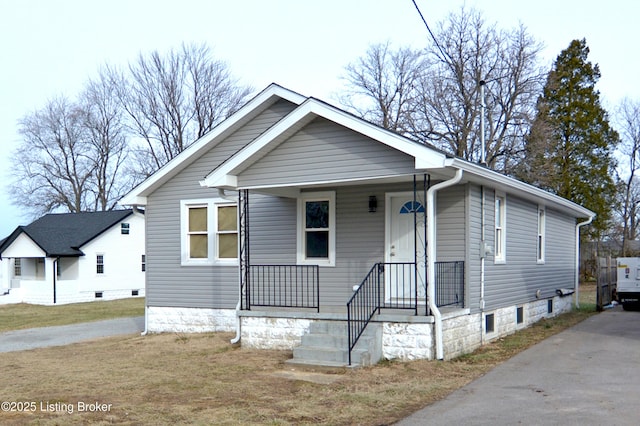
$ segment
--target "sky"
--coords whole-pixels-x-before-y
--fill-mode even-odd
[[[29,224],[29,218],[10,202],[8,195],[12,168],[8,157],[19,143],[18,120],[43,106],[50,99],[61,94],[74,99],[89,78],[95,77],[101,64],[125,65],[139,54],[156,50],[162,53],[186,43],[206,43],[211,46],[215,57],[226,62],[234,76],[257,92],[273,82],[303,94],[337,104],[336,95],[343,86],[344,67],[362,56],[371,44],[389,42],[394,46],[423,47],[429,35],[411,0],[326,0],[313,2],[302,0],[105,0],[0,0],[0,49],[2,56],[0,71],[0,239],[10,234],[16,226]],[[604,107],[610,110],[624,97],[640,101],[640,86],[637,73],[640,63],[636,45],[640,37],[637,20],[640,15],[640,2],[633,0],[538,0],[534,2],[498,0],[415,0],[432,30],[451,13],[458,13],[463,6],[481,11],[486,21],[506,30],[523,24],[531,35],[544,44],[543,61],[549,67],[557,56],[572,40],[585,38],[590,49],[589,61],[599,65],[602,76],[597,86]]]

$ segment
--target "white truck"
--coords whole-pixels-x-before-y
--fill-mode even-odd
[[[640,258],[636,257],[623,257],[621,258],[617,258],[617,296],[624,309],[627,310],[634,306],[640,305]]]

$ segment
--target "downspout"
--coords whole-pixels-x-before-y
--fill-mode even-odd
[[[481,188],[481,235],[480,258],[481,265],[480,278],[480,306],[481,314],[485,313],[484,312],[485,306],[485,267],[486,249],[485,230],[486,226],[485,219],[486,218],[485,211],[485,189],[484,184]],[[484,334],[482,328],[482,321],[480,321],[480,328],[481,344],[484,344]]]
[[[242,331],[240,328],[240,309],[242,306],[242,277],[238,274],[238,303],[236,303],[236,334],[234,338],[229,341],[233,346],[240,341],[240,336],[242,335]],[[231,201],[235,201],[238,205],[238,198],[234,198],[230,197],[226,194],[222,188],[218,188],[218,197]],[[238,244],[238,261],[240,261],[240,244]],[[240,215],[240,206],[238,206],[238,215]],[[238,222],[238,226],[240,225]]]
[[[590,216],[586,221],[581,222],[576,225],[575,244],[575,278],[574,276],[575,300],[576,308],[580,308],[579,299],[579,269],[580,247],[580,228],[589,224],[594,220],[594,216]]]
[[[463,173],[463,169],[457,169],[455,175],[452,179],[441,182],[428,189],[427,194],[427,206],[428,210],[427,217],[427,254],[428,272],[427,279],[427,294],[428,304],[434,318],[435,326],[436,358],[440,360],[444,359],[442,321],[442,316],[435,302],[435,276],[436,246],[436,237],[435,220],[436,216],[435,201],[435,195],[441,189],[455,185],[461,180]]]

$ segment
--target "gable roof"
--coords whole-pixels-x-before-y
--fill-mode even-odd
[[[58,214],[48,214],[25,226],[19,226],[0,245],[0,256],[23,232],[50,257],[73,257],[85,255],[80,248],[132,214],[133,209],[99,212],[68,213]]]
[[[247,123],[279,99],[285,99],[297,105],[295,109],[221,163],[199,182],[204,187],[238,189],[238,175],[262,158],[281,143],[318,117],[326,119],[412,157],[417,173],[429,173],[436,172],[446,179],[459,170],[464,171],[464,181],[493,187],[545,205],[551,205],[564,212],[578,218],[596,216],[593,212],[571,201],[477,164],[473,163],[374,124],[316,98],[306,97],[275,84],[271,84],[234,114],[196,142],[120,200],[122,205],[145,205],[147,196],[221,141],[231,133]]]
[[[304,102],[307,98],[295,92],[272,83],[228,118],[220,123],[208,133],[204,135],[124,196],[119,203],[126,206],[146,205],[146,197],[205,153],[214,147],[232,133],[244,125],[279,100],[283,99],[298,105]]]

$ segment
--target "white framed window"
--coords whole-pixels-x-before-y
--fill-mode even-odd
[[[506,198],[505,194],[496,192],[495,201],[495,236],[494,247],[495,255],[494,259],[495,263],[506,263]]]
[[[220,198],[201,200],[181,200],[181,264],[186,266],[223,264],[236,265],[238,260],[238,232],[237,203]]]
[[[121,234],[124,235],[129,235],[130,231],[130,224],[128,223],[121,223]]]
[[[335,205],[335,191],[317,192],[304,193],[298,198],[297,243],[297,264],[308,264],[324,266],[335,266],[335,236],[336,232]]]
[[[14,261],[14,276],[18,277],[22,275],[22,271],[21,258],[15,258]]]
[[[546,216],[546,209],[542,206],[538,206],[538,217],[537,240],[537,264],[545,264],[545,238]]]
[[[146,256],[147,255],[143,254],[141,256],[141,272],[146,272]]]
[[[105,273],[104,265],[104,255],[102,254],[97,254],[96,257],[96,273],[101,275]]]

